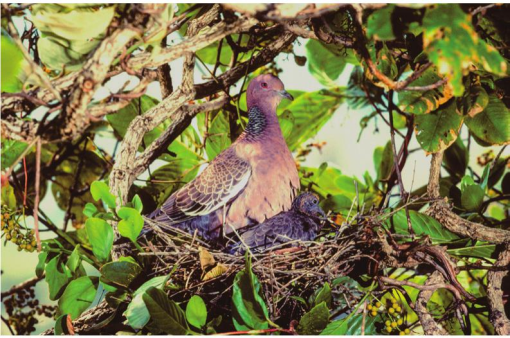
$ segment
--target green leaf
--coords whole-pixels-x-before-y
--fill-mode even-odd
[[[297,330],[301,335],[316,335],[320,333],[325,329],[328,324],[329,320],[329,310],[325,302],[322,302],[314,307],[301,318],[298,325]]]
[[[472,185],[468,185],[462,189],[461,202],[463,207],[468,211],[477,211],[481,206],[483,201],[484,195],[484,191],[477,183]]]
[[[84,210],[83,209],[83,214],[88,217],[93,217],[98,211],[97,207],[92,203],[90,203],[90,202],[86,204]]]
[[[342,194],[337,194],[339,195],[329,195],[326,199],[321,202],[321,206],[323,210],[328,211],[339,212],[343,212],[347,213],[350,209],[352,205],[352,202],[350,198]]]
[[[37,278],[38,277],[42,277],[45,269],[46,261],[46,260],[48,256],[48,252],[44,251],[43,251],[38,254],[38,262],[35,270]]]
[[[450,103],[442,106],[437,110],[428,114],[415,116],[415,121],[417,133],[417,139],[423,149],[429,153],[434,153],[448,148],[457,138],[463,119],[462,115],[458,114],[454,99]]]
[[[449,147],[445,150],[444,155],[443,161],[445,166],[446,171],[451,175],[459,179],[463,177],[467,168],[469,157],[467,150],[461,138],[457,137],[456,141]]]
[[[331,322],[321,333],[321,335],[341,335],[350,336],[361,335],[361,328],[363,324],[363,314],[359,313],[343,319]],[[365,335],[377,335],[375,323],[377,319],[376,317],[366,316],[365,320],[364,331]]]
[[[330,307],[332,303],[332,295],[331,288],[328,282],[326,282],[317,295],[317,296],[314,301],[314,305],[316,306],[323,302],[325,302],[328,307]]]
[[[387,77],[391,79],[395,79],[398,74],[398,70],[396,62],[394,56],[390,52],[390,51],[385,43],[379,44],[374,41],[370,41],[367,45],[370,57],[377,69]],[[362,63],[365,73],[366,78],[370,80],[373,84],[379,87],[387,89],[387,85],[381,81],[368,70],[369,68],[365,61],[363,59]]]
[[[101,181],[94,181],[91,185],[90,190],[93,197],[95,201],[101,200],[111,209],[115,209],[116,207],[116,200],[115,196],[111,193],[107,184]]]
[[[454,249],[448,249],[447,252],[452,255],[456,256],[465,257],[486,258],[495,259],[497,258],[496,245],[490,244],[483,244],[479,245]]]
[[[147,324],[150,319],[150,315],[148,310],[143,299],[143,295],[145,291],[152,287],[163,289],[165,284],[165,281],[169,278],[166,276],[159,276],[151,279],[143,284],[134,292],[133,297],[126,310],[123,315],[127,318],[129,324],[134,330],[141,329]]]
[[[104,265],[100,269],[102,276],[112,283],[126,287],[128,287],[133,280],[137,277],[142,270],[140,266],[136,263],[129,261],[121,261],[111,262]]]
[[[428,235],[433,243],[438,243],[447,242],[458,239],[459,237],[444,228],[438,221],[431,217],[422,213],[411,210],[409,212],[412,227],[416,235],[421,236]],[[396,234],[409,234],[406,214],[405,210],[400,210],[385,222],[389,228],[393,226]]]
[[[141,199],[139,195],[137,193],[133,198],[131,202],[133,206],[133,208],[137,210],[140,213],[142,213],[143,208],[143,204]]]
[[[268,329],[268,310],[263,298],[261,285],[257,278],[251,269],[251,257],[247,256],[245,269],[237,273],[234,279],[233,286],[232,307],[232,316],[234,324],[237,330]]]
[[[66,70],[67,71],[75,71],[80,70],[87,59],[88,53],[94,49],[98,45],[99,41],[95,40],[72,41],[66,40],[57,36],[49,35],[51,36],[41,36],[37,42],[37,46],[40,58],[44,65],[50,69],[58,71]]]
[[[403,90],[398,93],[398,105],[400,109],[406,112],[418,115],[427,114],[439,108],[444,103],[448,101],[452,96],[451,90],[449,90],[445,85],[439,86],[441,87],[426,91],[415,91]],[[440,76],[438,75],[436,67],[430,67],[416,80],[411,83],[410,86],[416,86],[420,87],[434,84],[441,80]]]
[[[71,254],[68,258],[66,265],[73,274],[75,273],[80,266],[81,260],[80,247],[79,243],[74,249]]]
[[[50,262],[46,265],[45,270],[45,279],[48,284],[49,288],[49,298],[52,300],[57,300],[61,296],[65,289],[71,278],[71,273],[66,267],[64,263],[60,259],[61,255],[57,255],[57,256],[50,260]]]
[[[167,334],[178,335],[184,335],[189,333],[190,331],[186,321],[185,315],[181,308],[173,301],[168,298],[165,292],[152,286],[143,295],[143,299],[151,316],[152,322],[159,332]]]
[[[18,77],[22,70],[23,53],[14,42],[6,36],[2,35],[1,38],[1,91],[13,93],[21,91],[22,84]],[[2,144],[2,169],[5,169],[4,164],[4,144]],[[12,143],[22,143],[17,141],[9,141]],[[9,158],[15,155],[9,154]],[[15,157],[11,160],[14,161]]]
[[[210,123],[208,131],[208,135],[206,143],[206,153],[208,158],[211,159],[215,158],[218,154],[228,147],[231,143],[230,132],[230,126],[228,118],[228,112],[221,110],[212,118],[212,120]]]
[[[101,34],[105,33],[115,13],[115,6],[105,7],[97,10],[77,9],[70,11],[56,11],[45,4],[38,4],[33,7],[31,12],[36,14],[31,16],[31,20],[40,31],[46,34],[51,34],[59,36],[67,40],[87,40],[96,38]]]
[[[391,4],[386,6],[381,9],[377,10],[370,15],[367,20],[367,36],[376,40],[391,40],[395,38],[393,31],[391,17],[395,6]]]
[[[342,72],[345,67],[346,63],[345,59],[342,55],[334,53],[332,49],[328,48],[328,46],[319,41],[313,39],[309,39],[306,45],[309,72],[323,85],[327,87],[336,87],[335,81]]]
[[[466,115],[465,122],[472,134],[478,139],[491,145],[501,145],[510,143],[510,111],[500,99],[494,93],[489,96],[489,103],[482,112],[472,117]]]
[[[5,139],[7,140],[2,140],[1,155],[1,166],[2,170],[6,170],[15,164],[15,162],[27,147],[28,145],[25,143],[13,140],[9,140]],[[2,82],[4,76],[2,71]],[[2,35],[2,39],[4,38]],[[3,63],[3,57],[2,60]]]
[[[379,180],[383,179],[387,179],[391,172],[394,163],[392,146],[389,140],[384,147],[379,147],[374,150],[373,160],[377,174],[377,179]]]
[[[207,316],[207,311],[206,306],[202,298],[197,295],[193,295],[190,299],[187,305],[186,310],[186,317],[189,323],[195,327],[200,329],[206,324]]]
[[[135,209],[126,207],[121,207],[118,212],[119,217],[122,219],[118,224],[118,228],[119,232],[122,236],[130,239],[131,241],[136,243],[138,236],[143,228],[144,221],[139,211]]]
[[[294,120],[292,130],[290,134],[286,139],[287,144],[292,152],[306,141],[315,135],[333,115],[343,101],[342,94],[342,88],[337,87],[315,92],[297,93],[301,95],[295,95],[295,100],[286,105],[280,105],[279,110],[279,115],[285,114],[285,110],[289,110],[292,114]],[[291,91],[292,96],[297,92]]]
[[[468,92],[465,93],[462,102],[462,111],[464,115],[468,115],[473,117],[485,109],[489,102],[489,97],[485,89],[480,85],[470,87]]]
[[[474,65],[494,74],[503,76],[507,75],[507,63],[495,48],[478,36],[471,23],[472,18],[462,10],[458,4],[438,4],[430,7],[426,10],[422,25],[424,29],[423,40],[424,49],[430,59],[437,67],[442,75],[446,75],[453,88],[453,95],[461,96],[464,90],[462,79],[463,75]]]
[[[95,256],[99,261],[103,263],[109,261],[110,253],[113,247],[114,235],[112,227],[105,221],[99,218],[89,218],[86,222],[86,229],[89,241],[92,246],[92,250]]]
[[[159,102],[158,100],[147,95],[140,96],[141,97],[131,101],[128,105],[117,112],[113,114],[109,114],[105,117],[116,133],[123,139],[130,124],[135,117],[145,114],[148,110],[156,106]],[[141,148],[142,150],[156,139],[165,129],[165,124],[163,123],[145,134]]]
[[[64,314],[57,318],[57,319],[55,323],[54,330],[54,335],[71,335],[71,333],[67,325],[67,320],[68,314]]]
[[[59,307],[59,312],[63,314],[69,314],[72,319],[77,319],[94,301],[99,281],[99,278],[94,276],[91,277],[87,276],[83,276],[69,283],[58,303]]]

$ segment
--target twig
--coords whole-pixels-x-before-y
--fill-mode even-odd
[[[36,145],[36,163],[35,186],[35,193],[33,213],[34,221],[34,227],[35,235],[37,243],[37,249],[39,253],[41,250],[41,243],[39,231],[38,212],[39,207],[40,191],[40,184],[41,162],[41,139],[39,138]]]

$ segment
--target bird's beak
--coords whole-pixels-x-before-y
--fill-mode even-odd
[[[285,90],[281,90],[277,92],[279,93],[278,94],[284,98],[289,99],[291,101],[295,100],[294,99],[292,95],[286,91]]]

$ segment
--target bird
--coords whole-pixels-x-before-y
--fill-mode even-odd
[[[300,187],[300,180],[295,162],[283,136],[278,120],[276,110],[282,99],[294,100],[292,96],[285,90],[284,85],[279,78],[270,74],[263,74],[252,79],[247,88],[248,122],[244,131],[230,146],[214,158],[204,170],[196,177],[170,196],[161,206],[149,215],[163,230],[177,228],[193,234],[195,232],[205,240],[211,241],[222,237],[236,229],[260,223],[279,213],[290,209]]]
[[[290,210],[282,212],[264,222],[251,227],[240,235],[241,239],[227,247],[226,252],[233,254],[244,254],[247,246],[251,251],[258,252],[262,252],[274,246],[295,240],[308,241],[314,240],[322,228],[323,223],[322,220],[325,219],[325,214],[319,205],[319,199],[314,193],[306,192],[298,196],[294,201]]]

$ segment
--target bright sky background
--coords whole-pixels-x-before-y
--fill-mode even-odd
[[[364,132],[359,142],[356,141],[360,130],[359,122],[362,117],[371,113],[373,109],[354,110],[349,108],[347,104],[342,104],[331,119],[312,140],[317,141],[327,141],[321,152],[314,148],[304,164],[316,167],[325,162],[340,169],[344,175],[361,177],[366,170],[375,177],[375,171],[373,163],[373,152],[376,147],[384,146],[390,138],[389,127],[381,120],[377,120],[378,133],[372,120]],[[34,276],[37,259],[37,253],[17,252],[16,248],[11,242],[1,248],[1,261],[2,267],[1,290],[3,291]],[[287,89],[310,91],[320,90],[324,87],[309,73],[306,65],[302,67],[297,66],[292,55],[280,54],[277,59],[278,65],[284,70],[280,77]],[[420,150],[410,154],[406,166],[403,171],[403,179],[406,190],[412,190],[427,183],[430,157],[426,156],[424,151]],[[54,220],[63,220],[64,212],[57,207],[49,190],[41,204],[41,208]],[[124,84],[128,77],[123,74],[108,83],[108,88],[97,92],[96,99],[110,95],[109,90],[115,92]],[[182,74],[182,58],[171,63],[171,72],[174,88],[179,84]],[[482,169],[476,164],[476,157],[487,149],[477,145],[473,140],[471,144],[471,153],[470,164],[480,174]],[[42,303],[49,303],[47,285],[43,280],[36,287],[37,296]],[[115,143],[112,138],[98,137],[96,143],[111,154]],[[346,86],[353,66],[348,65],[336,83],[341,86]],[[201,65],[198,61],[195,73],[195,83],[205,82],[203,76],[208,74]],[[305,40],[300,39],[294,45],[295,54],[306,56]],[[156,98],[161,99],[159,84],[154,82],[148,89],[147,94]],[[45,319],[38,327],[38,332],[45,330],[53,324],[53,320]],[[414,137],[408,149],[418,149],[419,145]],[[42,238],[54,237],[52,233],[42,233]],[[175,34],[170,37],[176,43],[181,39]],[[2,322],[2,334],[10,333]],[[397,136],[397,147],[401,146],[401,138]],[[27,218],[27,225],[32,226],[32,220]],[[463,128],[463,139],[467,136],[465,128]],[[134,87],[137,82],[133,82],[129,87]],[[2,313],[5,317],[5,312],[2,305]],[[506,150],[505,154],[510,154],[510,150]],[[17,27],[22,29],[22,23]],[[495,151],[499,151],[499,146]]]

